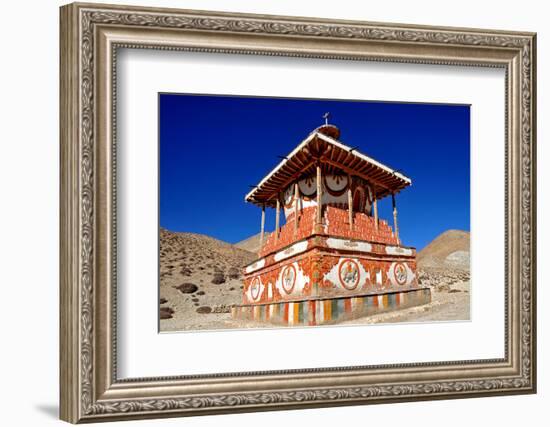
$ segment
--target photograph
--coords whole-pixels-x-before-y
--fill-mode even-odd
[[[404,322],[470,321],[470,105],[330,99],[314,99],[205,94],[158,93],[159,207],[159,332],[232,329],[363,325]]]

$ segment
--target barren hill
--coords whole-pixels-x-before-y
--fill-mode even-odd
[[[422,268],[428,267],[437,268],[451,268],[461,270],[469,271],[470,261],[470,233],[462,230],[448,230],[441,234],[437,237],[423,249],[418,254],[418,265]]]
[[[250,236],[250,237],[235,244],[234,245],[235,247],[249,251],[254,253],[258,253],[260,246],[260,233],[258,233],[258,234]]]
[[[172,260],[187,268],[197,268],[206,267],[227,272],[231,269],[237,268],[238,269],[254,260],[256,256],[255,254],[225,242],[205,235],[192,233],[179,233],[161,229],[160,232],[160,258],[161,268],[164,264],[167,268]]]
[[[160,306],[161,330],[208,329],[211,321],[219,321],[217,313],[227,316],[228,305],[239,303],[242,298],[242,286],[241,279],[242,267],[256,259],[256,254],[236,247],[230,244],[205,235],[190,233],[178,233],[160,229]],[[212,316],[203,316],[211,312]]]

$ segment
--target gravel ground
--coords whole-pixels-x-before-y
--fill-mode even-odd
[[[161,297],[171,302],[170,306],[174,311],[171,319],[161,320],[161,332],[183,331],[282,327],[258,322],[236,320],[232,319],[228,309],[230,304],[238,304],[240,300],[240,279],[231,279],[220,285],[209,284],[212,274],[197,273],[188,277],[189,282],[195,282],[199,284],[198,289],[207,290],[206,294],[200,296],[200,304],[193,301],[195,295],[199,290],[186,295],[174,287],[178,280],[169,280],[161,288]],[[469,275],[461,271],[420,270],[421,286],[430,286],[432,293],[432,302],[422,306],[367,316],[357,319],[341,322],[340,325],[352,325],[409,322],[464,321],[470,320],[470,286]],[[198,307],[210,307],[212,311],[196,312]]]
[[[385,313],[378,314],[359,319],[342,322],[342,324],[367,324],[388,323],[411,322],[461,321],[470,320],[470,280],[452,283],[448,290],[444,285],[443,288],[436,286],[432,287],[432,302],[426,305]]]

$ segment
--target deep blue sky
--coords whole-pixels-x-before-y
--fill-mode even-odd
[[[328,110],[331,114],[330,123],[340,127],[342,142],[404,173],[412,179],[413,185],[397,195],[398,219],[402,243],[421,249],[439,234],[449,229],[470,230],[470,107],[461,105],[420,104],[295,99],[159,94],[160,180],[160,225],[168,230],[201,233],[232,243],[238,242],[260,231],[260,208],[244,202],[244,197],[280,160],[276,155],[287,155],[315,128],[323,123],[322,115]],[[392,224],[391,197],[379,202],[379,215]],[[266,230],[274,229],[274,210],[267,209]]]

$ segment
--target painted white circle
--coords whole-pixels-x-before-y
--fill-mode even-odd
[[[291,293],[294,287],[296,280],[296,270],[294,266],[293,265],[289,265],[285,267],[284,268],[282,274],[282,285],[284,290],[289,294]]]
[[[338,273],[339,273],[339,278],[341,283],[344,288],[351,290],[357,288],[360,278],[360,270],[357,262],[351,259],[345,259],[340,265]]]
[[[261,283],[259,277],[255,277],[252,281],[250,287],[250,294],[253,300],[254,300],[258,299],[260,292],[261,287]]]
[[[394,276],[398,284],[401,285],[405,284],[407,279],[407,271],[405,265],[402,263],[397,263],[394,268]]]

